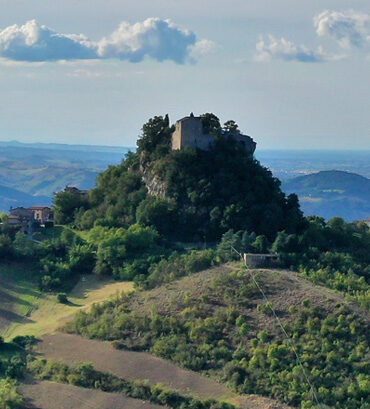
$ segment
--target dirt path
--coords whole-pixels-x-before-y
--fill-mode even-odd
[[[148,380],[150,384],[162,383],[170,388],[179,390],[202,399],[211,398],[224,400],[234,404],[241,408],[248,409],[282,409],[286,407],[269,399],[253,395],[247,396],[241,396],[237,395],[224,386],[211,379],[192,371],[183,369],[170,362],[147,353],[117,350],[112,347],[110,343],[86,339],[76,335],[58,333],[44,337],[43,341],[37,346],[37,353],[50,359],[62,360],[70,364],[83,361],[92,362],[95,368],[103,372],[108,372],[120,377],[133,380],[137,379]]]
[[[19,389],[26,400],[27,407],[31,409],[110,409],[164,409],[165,407],[157,405],[137,399],[128,398],[120,394],[103,392],[101,391],[88,389],[75,386],[44,381],[34,383],[22,384]]]

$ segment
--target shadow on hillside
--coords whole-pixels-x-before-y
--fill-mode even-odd
[[[28,318],[14,312],[0,308],[0,318],[7,321],[11,322],[22,323],[30,323],[34,322],[34,321]]]
[[[1,305],[8,304],[12,305],[13,304],[21,305],[27,307],[32,307],[33,304],[21,298],[11,294],[0,291],[0,303]]]
[[[30,296],[37,297],[40,295],[39,291],[35,290],[23,285],[11,282],[12,281],[7,281],[5,286],[4,284],[3,287],[4,288],[8,290],[16,292],[21,293],[24,295],[28,295]]]

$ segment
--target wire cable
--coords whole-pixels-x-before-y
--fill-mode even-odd
[[[310,387],[314,400],[319,408],[323,407],[319,402],[317,394],[315,389],[309,378],[306,370],[303,365],[302,361],[295,347],[282,322],[278,316],[272,304],[268,299],[265,293],[256,278],[252,271],[248,267],[246,261],[242,254],[237,251],[232,245],[231,249],[237,253],[243,262],[245,267],[249,273],[255,285],[260,292],[263,298],[272,312],[274,317],[287,340],[289,345],[295,356],[298,363],[302,370],[304,377],[306,381]]]

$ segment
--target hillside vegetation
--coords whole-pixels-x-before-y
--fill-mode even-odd
[[[278,180],[233,138],[227,136],[229,127],[238,128],[233,120],[222,125],[214,114],[203,114],[202,119],[204,129],[216,138],[208,152],[189,148],[172,152],[170,142],[173,129],[167,116],[152,118],[143,126],[137,152],[128,154],[120,165],[112,166],[99,175],[97,185],[87,197],[68,191],[57,194],[54,200],[54,213],[59,226],[38,236],[37,242],[15,230],[2,214],[0,228],[0,265],[18,264],[32,266],[32,281],[37,293],[46,303],[28,317],[32,322],[17,326],[14,334],[22,334],[0,348],[0,392],[9,395],[15,407],[20,404],[15,382],[30,372],[39,379],[119,393],[176,409],[234,409],[236,403],[197,399],[159,386],[142,384],[142,379],[126,379],[112,370],[115,364],[107,358],[103,369],[84,363],[55,362],[37,358],[33,352],[35,340],[30,334],[42,334],[52,330],[83,303],[69,292],[84,277],[93,283],[103,279],[133,281],[137,291],[131,295],[121,294],[101,305],[92,305],[90,312],[82,311],[67,327],[68,331],[99,340],[95,352],[101,350],[102,340],[112,341],[118,355],[124,357],[126,352],[144,353],[148,363],[155,359],[151,354],[193,371],[193,376],[210,376],[242,395],[254,394],[279,401],[277,405],[258,402],[253,408],[281,407],[285,404],[299,408],[368,409],[369,384],[368,311],[370,304],[370,228],[363,222],[346,223],[340,216],[327,220],[317,216],[303,217],[296,194],[285,195]],[[247,271],[234,261],[241,260],[237,253],[275,253],[280,256],[278,269]],[[290,343],[278,328],[272,307],[276,310],[300,358],[299,363]],[[56,337],[55,354],[68,353],[67,344],[60,344],[61,335]],[[255,274],[269,301],[264,299],[250,274]],[[77,345],[93,345],[89,341],[73,335]],[[102,361],[92,357],[97,366]]]
[[[90,337],[114,341],[117,348],[147,351],[190,369],[216,377],[240,393],[255,393],[273,397],[290,404],[304,408],[315,407],[315,401],[306,380],[290,346],[276,324],[270,309],[253,283],[249,272],[232,265],[221,269],[211,270],[187,277],[150,291],[121,297],[100,306],[94,306],[90,313],[80,313],[66,329]],[[301,358],[309,377],[315,386],[320,401],[333,408],[368,408],[366,401],[369,392],[368,363],[367,357],[369,321],[359,308],[344,301],[341,297],[322,288],[314,286],[290,272],[280,271],[259,270],[253,271],[284,324]]]
[[[272,237],[280,230],[295,232],[302,222],[302,216],[299,210],[296,196],[286,197],[280,189],[280,182],[251,155],[246,153],[242,145],[231,138],[221,136],[221,126],[217,117],[212,114],[205,114],[203,118],[204,124],[208,131],[215,134],[216,141],[209,151],[186,149],[173,152],[170,147],[171,134],[174,128],[169,125],[168,117],[155,117],[144,124],[142,136],[138,141],[138,151],[131,154],[120,166],[112,166],[98,177],[97,186],[91,193],[89,203],[73,209],[63,205],[68,195],[57,197],[55,203],[57,213],[61,218],[68,219],[78,227],[84,229],[99,225],[113,227],[127,227],[135,222],[155,228],[160,234],[179,240],[218,240],[223,233],[232,228],[238,230],[245,229]]]

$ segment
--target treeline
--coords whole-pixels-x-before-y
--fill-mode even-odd
[[[239,256],[231,250],[232,246],[240,252],[264,253],[269,252],[281,254],[281,267],[290,268],[300,272],[312,281],[326,286],[354,297],[366,308],[370,307],[369,279],[370,275],[370,229],[363,223],[346,223],[339,217],[326,222],[320,217],[310,217],[305,220],[306,225],[302,232],[289,234],[284,231],[278,233],[272,240],[265,236],[243,230],[238,231],[230,230],[224,234],[218,244],[205,250],[192,250],[183,245],[173,243],[162,236],[152,227],[134,224],[127,228],[118,227],[97,226],[82,234],[65,226],[58,238],[44,240],[38,243],[32,242],[23,234],[3,225],[0,229],[0,254],[3,259],[12,260],[22,260],[35,263],[40,286],[44,291],[66,291],[74,285],[82,273],[94,273],[122,280],[134,280],[139,288],[152,288],[175,279],[226,261],[237,260]]]

